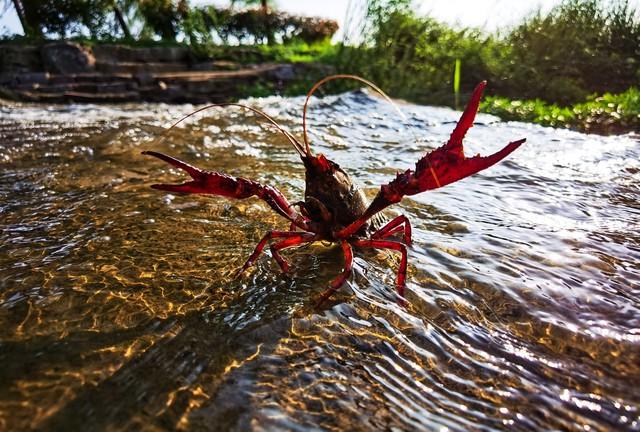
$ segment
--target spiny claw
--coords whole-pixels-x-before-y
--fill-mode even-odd
[[[184,184],[154,184],[150,186],[155,189],[179,193],[213,193],[205,190],[206,180],[205,182],[206,172],[203,171],[185,162],[165,154],[153,151],[143,151],[141,154],[153,156],[166,162],[188,173],[192,177],[193,181],[182,183]]]
[[[474,90],[470,100],[465,109],[459,121],[451,134],[447,143],[441,147],[432,151],[419,160],[415,170],[404,193],[406,195],[410,195],[444,186],[474,174],[495,164],[519,147],[526,139],[518,140],[510,143],[501,150],[489,156],[483,157],[479,155],[469,158],[465,157],[464,153],[463,140],[467,132],[472,126],[479,107],[481,97],[487,82],[483,80]]]
[[[504,158],[527,140],[521,139],[510,143],[498,152],[484,157],[479,155],[469,158],[464,156],[462,145],[458,146],[461,152],[454,154],[444,146],[431,152],[417,163],[415,173],[410,174],[412,178],[408,179],[404,195],[411,195],[450,184],[490,167]]]
[[[144,151],[142,154],[154,156],[188,173],[194,180],[180,184],[155,184],[150,187],[171,192],[188,193],[211,194],[240,199],[259,194],[264,187],[256,182],[242,178],[236,178],[221,173],[202,170],[176,158],[162,153],[151,151]]]
[[[160,159],[170,164],[187,172],[191,177],[195,179],[202,175],[203,171],[178,159],[168,155],[161,153],[153,151],[143,151],[142,154],[146,155],[150,155]]]
[[[447,185],[472,175],[497,163],[519,147],[527,139],[521,139],[510,143],[499,151],[489,156],[483,157],[479,155],[469,158],[464,155],[463,140],[468,130],[473,124],[486,83],[484,80],[475,88],[470,100],[446,144],[428,153],[417,162],[415,170],[410,170],[397,174],[396,178],[386,185],[382,185],[380,190],[363,215],[351,224],[336,234],[337,238],[347,238],[354,234],[369,218],[390,205],[399,202],[403,196],[412,195]]]
[[[398,174],[396,178],[387,185],[383,186],[381,191],[387,200],[398,202],[403,196],[415,194],[447,185],[472,175],[493,165],[501,160],[520,146],[526,139],[518,140],[510,143],[501,150],[489,156],[483,157],[479,155],[469,158],[464,155],[463,140],[468,130],[473,124],[479,105],[483,90],[486,85],[486,81],[482,81],[475,89],[458,123],[451,134],[447,143],[427,154],[416,163],[415,171],[411,170]]]
[[[472,126],[479,107],[481,96],[487,84],[487,81],[482,81],[477,85],[472,94],[471,98],[457,124],[450,136],[448,143],[443,147],[450,147],[454,150],[459,152],[462,157],[462,141],[467,132]]]
[[[194,180],[180,184],[152,184],[152,188],[170,192],[183,193],[210,194],[231,198],[242,199],[255,196],[265,201],[273,210],[301,228],[307,227],[304,221],[297,213],[282,193],[274,187],[262,185],[257,182],[243,178],[229,176],[222,173],[202,170],[176,158],[154,151],[145,151],[141,154],[153,156],[162,160],[188,173]]]

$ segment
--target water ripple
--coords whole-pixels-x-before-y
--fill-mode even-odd
[[[528,142],[503,163],[447,188],[407,198],[387,215],[406,214],[414,227],[414,243],[409,252],[407,308],[399,306],[393,287],[399,257],[388,252],[356,252],[353,277],[321,312],[313,307],[315,299],[342,268],[340,249],[318,243],[287,253],[295,272],[283,276],[267,255],[239,279],[232,277],[266,231],[288,227],[260,201],[163,194],[148,188],[153,182],[173,182],[180,173],[139,154],[144,148],[167,152],[204,167],[276,185],[295,202],[303,196],[304,170],[287,141],[252,115],[236,109],[206,111],[157,140],[164,126],[197,106],[133,105],[117,106],[72,105],[64,106],[17,105],[0,107],[0,324],[0,429],[93,429],[216,430],[490,430],[501,429],[638,430],[640,426],[640,244],[639,230],[640,144],[636,136],[602,137],[503,121],[481,114],[466,138],[469,154],[492,152],[509,142],[526,136]],[[444,108],[402,105],[403,119],[381,100],[363,91],[314,99],[309,112],[309,134],[313,151],[325,153],[357,178],[369,196],[399,170],[408,169],[426,151],[445,143],[459,114]],[[300,136],[302,98],[269,98],[248,100]]]

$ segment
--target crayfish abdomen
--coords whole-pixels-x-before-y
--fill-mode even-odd
[[[263,117],[278,129],[288,140],[301,157],[306,170],[305,201],[291,204],[277,188],[250,180],[202,170],[170,156],[151,151],[145,152],[187,172],[193,180],[180,185],[154,184],[154,188],[174,192],[211,194],[240,199],[255,196],[263,200],[275,211],[290,222],[290,231],[270,231],[264,236],[237,275],[241,273],[257,259],[265,247],[273,240],[269,247],[273,257],[285,273],[290,266],[280,254],[280,250],[322,240],[340,243],[345,259],[344,271],[331,282],[330,287],[320,297],[321,303],[345,283],[351,272],[353,260],[352,247],[393,250],[402,254],[396,280],[397,294],[403,298],[407,265],[407,247],[411,241],[411,226],[405,215],[398,216],[382,226],[376,221],[385,208],[400,201],[402,197],[445,186],[494,165],[520,146],[526,140],[522,139],[510,143],[501,150],[487,157],[476,156],[469,158],[465,157],[462,141],[468,129],[472,126],[486,82],[480,83],[474,91],[470,101],[446,144],[428,153],[417,162],[414,170],[409,169],[400,173],[386,185],[382,185],[371,203],[344,170],[321,154],[314,156],[311,152],[306,131],[306,109],[311,96],[323,83],[340,78],[354,79],[369,85],[389,100],[382,90],[363,78],[350,75],[334,75],[325,78],[314,85],[307,95],[303,110],[303,129],[304,145],[267,114],[254,108],[238,104],[213,104],[200,109],[179,120],[173,127],[191,115],[215,106],[239,106]],[[388,239],[397,234],[402,234],[402,241]],[[296,204],[301,212],[295,210]]]

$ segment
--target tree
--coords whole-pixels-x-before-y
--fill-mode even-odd
[[[179,0],[175,2],[171,0],[139,0],[138,9],[145,22],[145,28],[142,32],[152,32],[159,36],[164,40],[171,41],[175,41],[182,19],[189,14],[189,6],[187,0]]]
[[[38,37],[43,36],[38,26],[29,20],[29,16],[27,15],[25,6],[22,0],[5,0],[4,3],[5,4],[4,9],[6,9],[12,6],[15,10],[23,30],[24,35],[28,37]]]
[[[133,39],[127,23],[124,17],[123,11],[116,0],[114,0],[112,6],[114,13],[115,18],[119,25],[126,39]]]
[[[65,38],[69,33],[78,33],[88,28],[92,35],[98,36],[101,31],[105,31],[105,26],[108,22],[106,13],[111,10],[113,0],[58,0],[54,2],[38,0],[12,0],[26,36],[42,37],[44,35],[58,35]]]

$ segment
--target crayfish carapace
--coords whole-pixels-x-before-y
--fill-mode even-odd
[[[340,78],[354,79],[368,85],[389,100],[382,90],[363,78],[350,75],[333,75],[323,79],[314,85],[307,95],[303,111],[303,144],[268,115],[257,109],[239,104],[213,104],[200,109],[180,119],[174,126],[197,112],[216,106],[238,106],[249,110],[263,117],[285,136],[299,154],[304,165],[306,187],[304,201],[292,204],[278,189],[248,179],[202,170],[170,156],[152,151],[145,152],[187,172],[193,180],[179,185],[155,184],[153,188],[171,192],[209,194],[241,199],[255,196],[263,200],[276,212],[290,222],[290,231],[270,231],[262,238],[244,265],[236,274],[237,277],[256,260],[269,242],[272,256],[284,272],[289,271],[289,265],[279,251],[317,241],[339,242],[345,257],[344,270],[331,283],[329,288],[320,296],[319,304],[327,299],[345,283],[352,270],[352,247],[394,250],[402,255],[396,279],[397,294],[404,299],[407,262],[407,247],[411,242],[411,226],[406,216],[398,216],[379,227],[369,222],[383,210],[406,196],[441,187],[462,179],[494,165],[519,147],[526,139],[515,140],[493,155],[482,157],[478,155],[469,158],[464,155],[462,141],[468,129],[472,126],[486,82],[481,82],[475,89],[467,106],[446,144],[428,153],[417,162],[415,168],[397,174],[396,178],[381,187],[371,203],[340,166],[321,154],[312,155],[306,131],[306,111],[311,96],[323,83]],[[401,240],[391,240],[392,236],[401,233]]]

